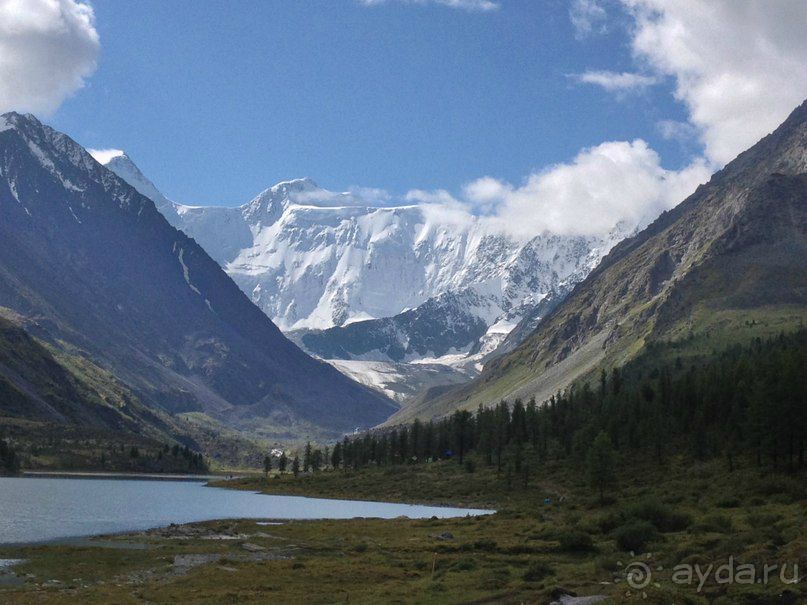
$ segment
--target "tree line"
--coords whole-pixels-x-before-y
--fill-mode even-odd
[[[483,464],[523,477],[526,484],[531,468],[545,460],[567,458],[598,467],[592,474],[608,478],[602,459],[610,460],[609,453],[635,453],[655,459],[660,465],[672,453],[684,453],[700,460],[723,456],[730,471],[742,460],[775,471],[794,472],[805,468],[805,438],[807,427],[807,329],[795,333],[735,346],[692,362],[670,357],[671,345],[659,345],[621,369],[603,370],[594,384],[579,383],[540,404],[534,400],[506,402],[472,412],[460,410],[446,418],[352,436],[323,451],[308,444],[303,455],[302,471],[317,470],[325,465],[338,469],[359,469],[363,467],[426,463],[449,458],[473,471],[475,464]],[[300,470],[300,458],[295,456],[291,466],[296,475]],[[658,358],[671,358],[667,363],[657,362]]]
[[[12,446],[3,439],[0,439],[0,474],[16,474],[20,469],[20,464],[18,456]]]

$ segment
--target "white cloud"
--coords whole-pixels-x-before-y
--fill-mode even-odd
[[[709,169],[700,161],[678,172],[661,168],[659,155],[642,140],[606,142],[580,152],[572,162],[556,165],[533,175],[519,188],[501,182],[499,189],[501,193],[494,219],[507,231],[526,235],[548,231],[561,234],[603,234],[623,220],[632,226],[647,223],[663,211],[677,204],[709,177]],[[485,189],[492,191],[492,186],[488,183]]]
[[[0,0],[0,111],[12,110],[51,113],[69,96],[82,86],[85,79],[96,69],[96,61],[100,46],[98,34],[94,26],[94,12],[89,4],[74,0]]]
[[[465,185],[463,189],[463,194],[464,200],[468,203],[478,212],[484,214],[492,214],[496,212],[500,201],[512,192],[512,186],[494,178],[486,176],[475,180]]]
[[[659,156],[644,140],[606,142],[581,151],[572,161],[551,166],[530,176],[518,186],[489,176],[468,183],[457,198],[444,190],[409,192],[407,200],[423,204],[430,216],[463,224],[481,214],[479,220],[493,228],[528,238],[544,231],[562,234],[602,234],[622,220],[631,225],[644,225],[663,211],[677,205],[709,177],[714,168],[730,160],[780,124],[790,112],[807,97],[807,36],[803,35],[807,17],[807,2],[796,0],[620,0],[632,21],[629,40],[636,63],[635,72],[591,71],[572,77],[618,94],[641,90],[666,78],[673,78],[676,96],[688,109],[689,121],[661,120],[655,125],[663,138],[687,142],[701,138],[706,156],[695,158],[681,170],[664,169]],[[578,37],[605,31],[607,15],[603,3],[596,0],[575,0],[568,11]]]
[[[718,165],[724,164],[778,126],[807,96],[807,1],[797,0],[621,0],[634,20],[631,41],[634,56],[641,65],[659,75],[675,77],[675,95],[688,109],[690,122],[698,129],[708,159]]]
[[[498,2],[491,0],[359,0],[360,3],[369,6],[378,5],[394,1],[411,4],[418,4],[422,5],[429,4],[437,4],[452,8],[473,11],[481,12],[497,10],[500,6]]]
[[[471,212],[468,204],[457,199],[446,190],[441,189],[433,191],[411,190],[407,193],[405,198],[407,202],[419,205],[423,212],[428,223],[449,226],[460,228],[465,227],[477,219]]]
[[[661,120],[655,125],[663,138],[685,142],[701,140],[705,154],[680,171],[663,170],[658,155],[642,141],[605,143],[581,152],[572,162],[555,166],[532,176],[520,187],[488,180],[465,187],[470,202],[496,206],[495,217],[505,228],[529,231],[542,228],[557,232],[600,232],[619,220],[642,223],[681,201],[717,167],[727,162],[775,128],[807,97],[807,36],[803,35],[807,19],[807,2],[795,0],[620,0],[632,22],[630,42],[638,73],[602,71],[588,71],[576,77],[581,82],[594,84],[618,95],[637,90],[671,77],[674,81],[674,95],[688,109],[688,121]],[[578,35],[604,30],[606,14],[600,3],[592,0],[575,0],[569,15]]]
[[[581,83],[593,84],[601,87],[610,92],[628,92],[641,90],[658,82],[658,78],[654,76],[643,75],[637,73],[589,70],[581,74],[572,76]]]
[[[569,10],[569,16],[575,30],[576,38],[583,38],[593,33],[604,33],[606,30],[606,24],[607,14],[599,0],[574,0]]]
[[[390,204],[392,200],[392,197],[388,191],[382,188],[354,186],[349,189],[347,193],[368,204],[381,206]]]
[[[696,127],[689,122],[665,119],[656,123],[656,127],[658,131],[664,139],[677,141],[683,143],[691,141],[698,136],[698,131]]]
[[[87,150],[94,159],[100,164],[105,165],[114,158],[124,155],[124,151],[117,149],[94,149],[88,148]]]
[[[467,184],[458,200],[442,189],[434,192],[412,191],[406,199],[423,203],[432,216],[462,224],[481,211],[483,221],[492,228],[518,237],[529,238],[545,231],[560,234],[590,235],[606,233],[622,220],[632,227],[647,224],[663,211],[675,206],[710,177],[710,169],[703,160],[697,160],[680,171],[662,169],[658,154],[642,140],[606,142],[580,152],[571,162],[555,165],[530,176],[520,187],[491,177],[484,177]]]

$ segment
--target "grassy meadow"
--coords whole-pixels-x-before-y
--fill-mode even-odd
[[[713,570],[730,559],[745,564],[789,563],[785,580],[791,580],[793,563],[807,570],[807,484],[802,476],[770,475],[744,464],[730,473],[723,461],[695,462],[679,456],[660,466],[648,459],[621,460],[618,484],[602,499],[589,488],[584,472],[569,462],[549,463],[525,480],[480,465],[472,472],[453,461],[358,471],[324,471],[314,474],[257,476],[226,483],[228,487],[279,494],[495,507],[496,515],[442,520],[392,520],[298,521],[266,526],[252,521],[220,521],[77,544],[0,548],[0,558],[27,559],[15,571],[22,584],[0,587],[0,603],[549,603],[559,592],[607,596],[614,603],[768,604],[803,603],[807,598],[806,584],[783,584],[776,571],[767,583],[718,583]],[[702,572],[714,566],[702,586],[672,582],[672,571],[680,564],[699,565]],[[628,581],[640,563],[652,572],[651,582],[637,591]]]

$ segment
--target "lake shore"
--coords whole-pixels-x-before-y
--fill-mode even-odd
[[[371,518],[389,519],[401,516],[412,518],[448,517],[492,513],[488,510],[440,507],[340,498],[315,498],[297,495],[282,496],[261,494],[253,491],[210,488],[203,479],[170,481],[128,476],[122,479],[76,476],[37,476],[0,478],[0,509],[6,513],[0,523],[0,543],[7,545],[41,542],[139,531],[171,525],[229,519],[284,519],[297,520]]]
[[[654,605],[682,602],[702,604],[799,603],[807,597],[805,584],[783,585],[777,578],[768,585],[722,585],[710,580],[701,591],[671,582],[671,569],[683,562],[722,565],[730,555],[741,561],[805,561],[807,546],[802,530],[805,501],[803,485],[796,480],[772,479],[749,466],[729,474],[717,460],[706,464],[678,458],[659,467],[651,461],[637,461],[605,504],[592,497],[584,477],[567,464],[548,463],[524,486],[487,467],[470,474],[456,464],[396,468],[394,473],[375,468],[365,478],[328,472],[297,478],[296,494],[337,497],[354,488],[353,498],[401,498],[420,492],[420,501],[494,503],[500,512],[488,516],[446,519],[359,519],[294,521],[245,519],[182,524],[104,537],[79,545],[59,544],[0,549],[0,557],[27,560],[13,569],[25,583],[0,589],[0,602],[28,603],[193,603],[245,602],[320,603],[549,603],[561,592],[605,596],[622,605],[640,601]],[[653,570],[654,582],[637,593],[626,582],[637,561]],[[639,526],[650,533],[632,546],[633,553],[622,541]],[[284,478],[266,489],[279,489],[296,480]],[[433,483],[432,490],[423,490],[421,482]]]
[[[244,478],[240,475],[230,476],[221,474],[182,474],[160,473],[116,472],[92,471],[68,471],[50,470],[46,471],[34,470],[24,470],[16,476],[31,478],[65,478],[141,480],[190,481],[208,482],[213,481],[225,481],[231,479]]]

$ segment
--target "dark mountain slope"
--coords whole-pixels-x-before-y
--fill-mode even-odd
[[[176,427],[165,414],[159,415],[146,408],[121,385],[99,368],[86,361],[64,355],[59,360],[54,353],[33,338],[20,326],[0,316],[0,416],[57,424],[76,424],[82,427],[151,435],[169,441],[176,432]]]
[[[360,321],[323,330],[313,330],[302,333],[299,338],[307,351],[327,359],[361,359],[370,358],[382,360],[403,361],[409,357],[440,357],[456,350],[471,349],[488,330],[486,321],[472,312],[477,307],[482,307],[485,303],[483,297],[469,289],[459,293],[446,293],[430,299],[416,308],[405,311],[392,317]]]
[[[39,123],[35,118],[11,113],[0,118],[0,304],[34,320],[39,328],[33,334],[92,359],[131,387],[145,403],[175,412],[199,409],[235,426],[294,425],[336,433],[383,420],[394,410],[393,403],[344,377],[330,366],[311,359],[286,339],[265,315],[251,303],[212,259],[191,239],[169,225],[152,202],[94,160],[70,138]]]
[[[456,407],[474,407],[511,396],[543,398],[602,367],[620,365],[652,343],[703,336],[715,346],[722,341],[742,338],[747,325],[762,325],[769,331],[798,326],[807,316],[807,102],[798,107],[778,129],[738,157],[674,209],[662,215],[645,230],[617,245],[595,270],[537,326],[536,331],[511,353],[491,363],[473,383],[420,407],[403,411],[390,422],[418,416],[438,415]]]

